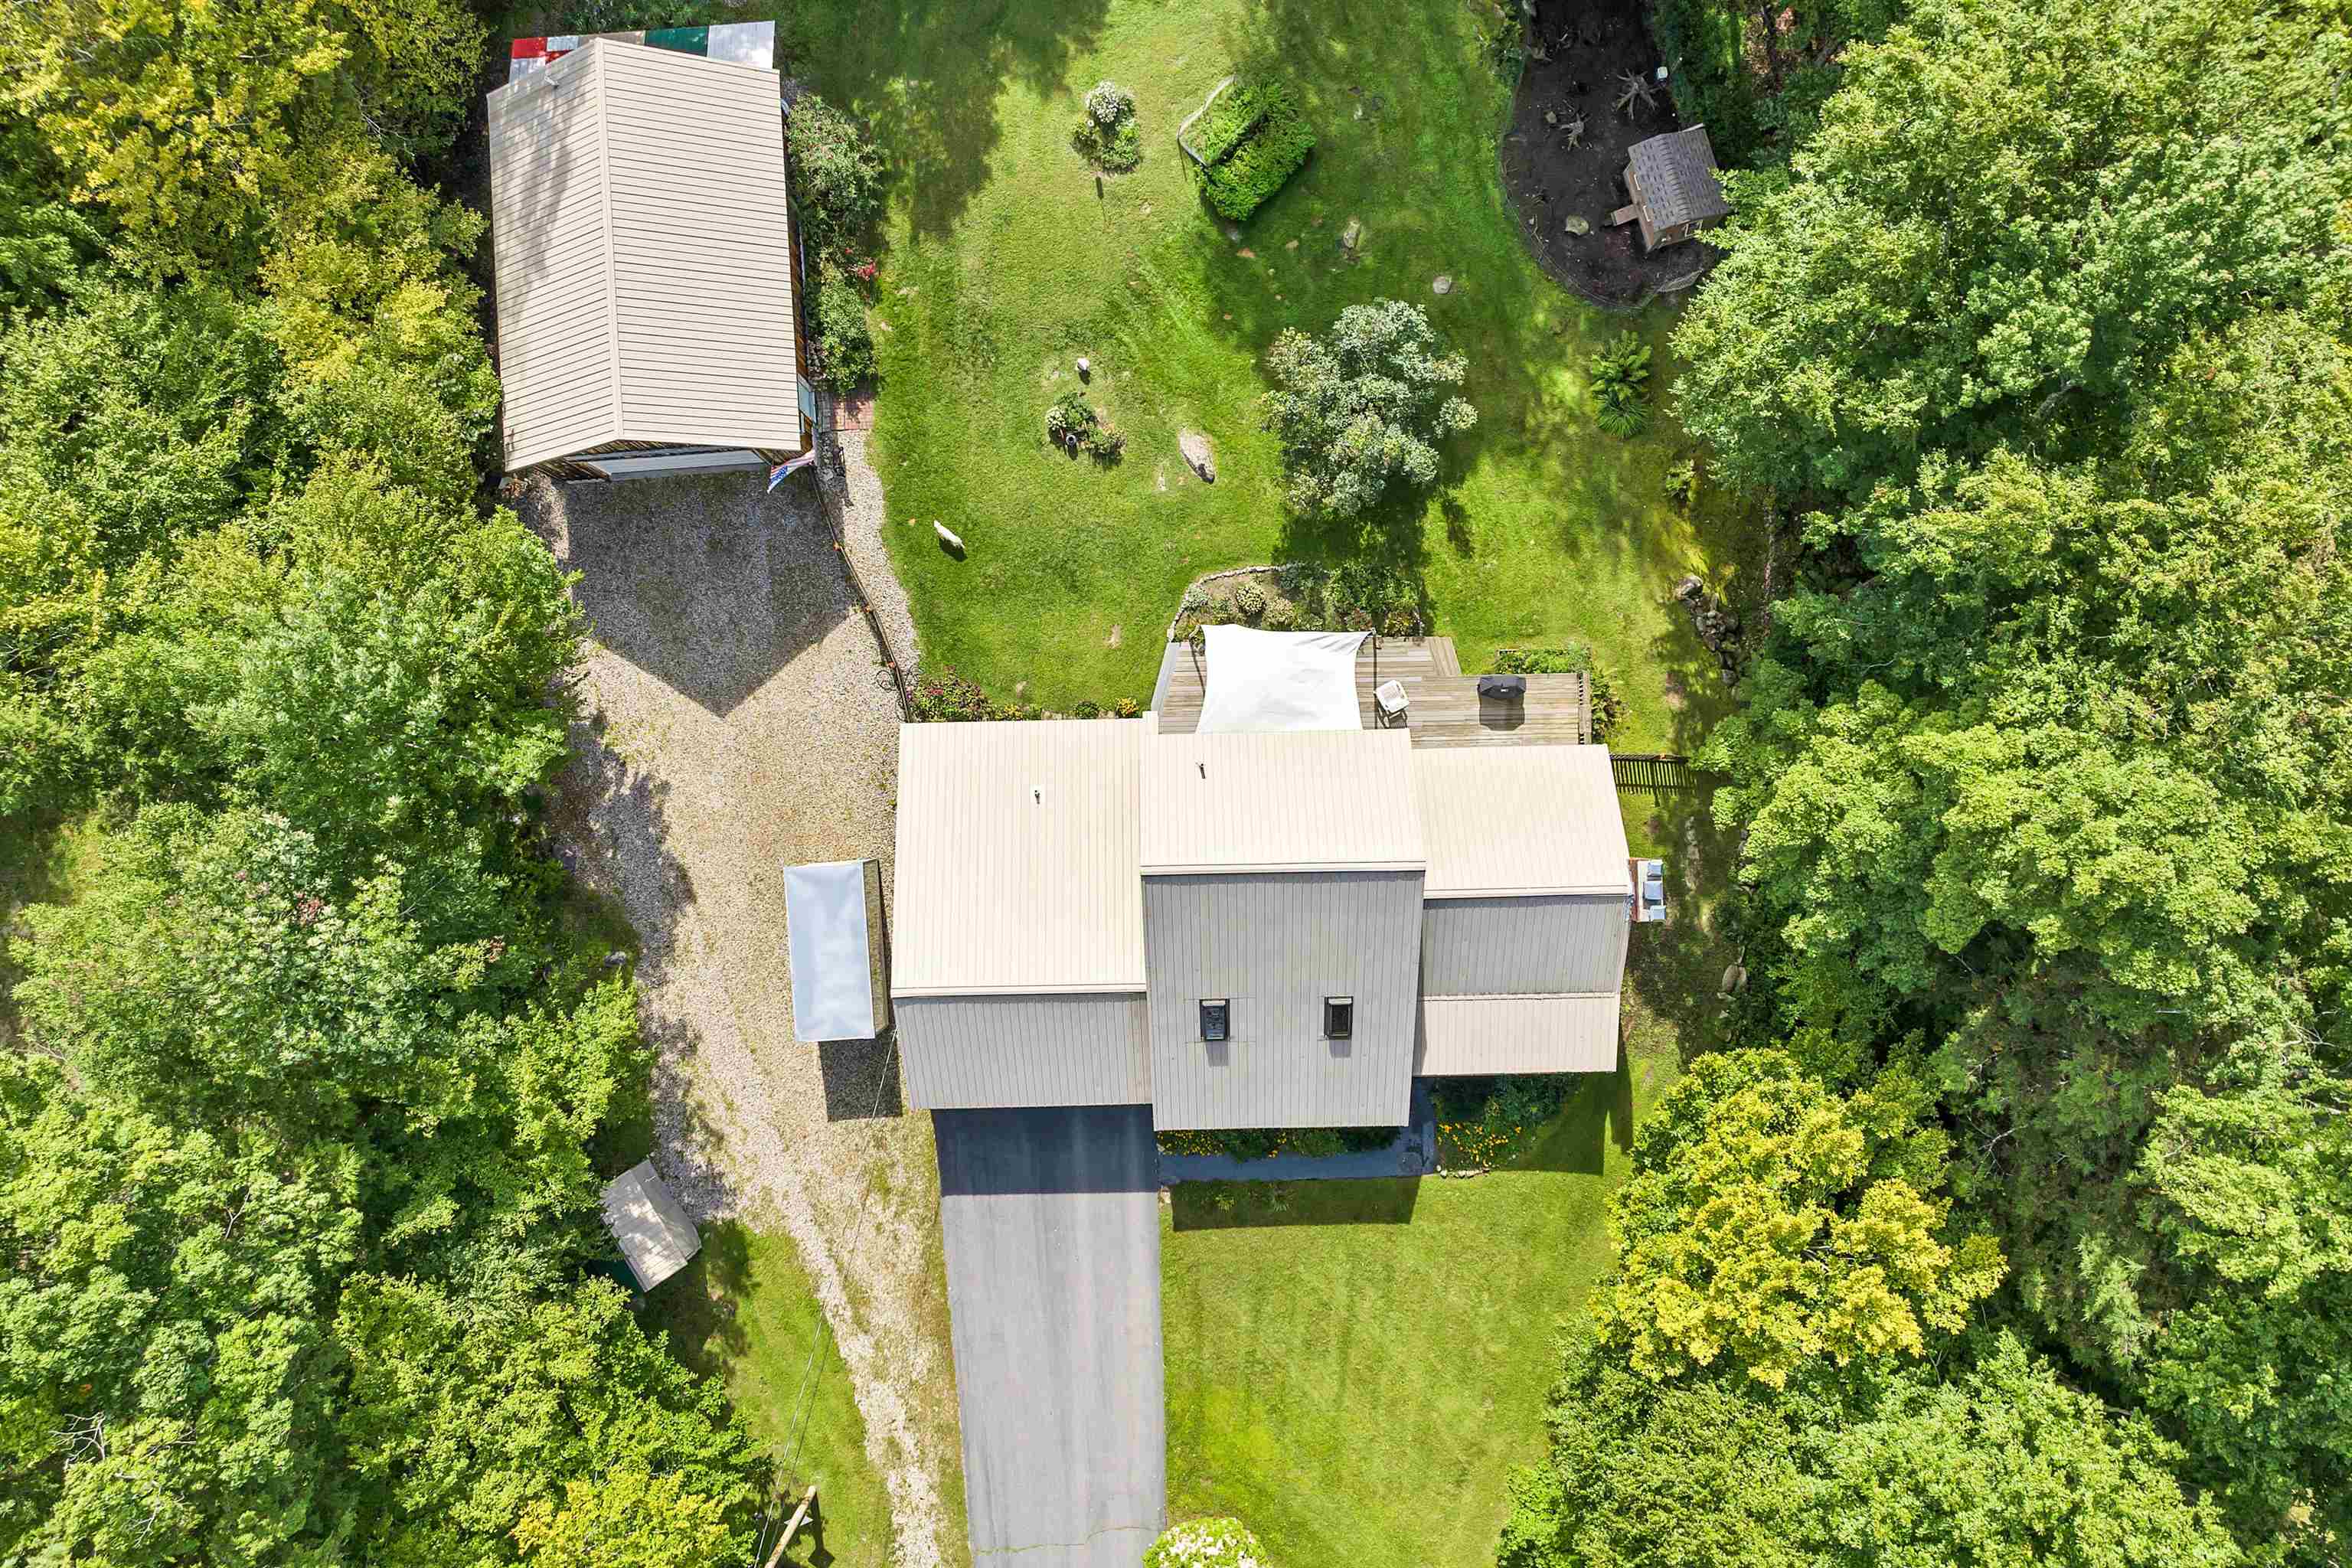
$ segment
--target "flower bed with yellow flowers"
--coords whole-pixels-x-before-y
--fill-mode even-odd
[[[1430,1079],[1431,1094],[1437,1128],[1439,1170],[1465,1174],[1501,1167],[1522,1154],[1559,1110],[1573,1089],[1574,1074],[1548,1074]]]

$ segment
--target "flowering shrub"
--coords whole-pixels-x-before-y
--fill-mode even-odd
[[[1128,172],[1140,163],[1141,148],[1131,94],[1113,81],[1104,80],[1089,90],[1085,97],[1085,110],[1071,137],[1072,146],[1097,167],[1107,172]]]
[[[1034,720],[1049,717],[1040,706],[1033,703],[1002,701],[990,696],[977,682],[945,665],[935,671],[926,669],[913,683],[910,694],[915,721],[992,721]],[[1107,711],[1102,702],[1084,699],[1074,705],[1067,717],[1079,720],[1099,718]],[[1138,717],[1141,707],[1134,698],[1122,698],[1108,710],[1123,719]]]
[[[1520,1155],[1558,1111],[1573,1088],[1572,1075],[1552,1074],[1438,1079],[1431,1085],[1441,1168],[1456,1171],[1489,1170]]]
[[[1086,93],[1085,103],[1087,115],[1097,125],[1109,127],[1132,115],[1134,108],[1131,95],[1115,82],[1106,79]]]
[[[1507,647],[1496,650],[1493,672],[1505,674],[1582,673],[1588,677],[1588,699],[1594,742],[1603,742],[1623,716],[1624,701],[1609,672],[1597,664],[1588,646],[1572,641],[1560,648]]]
[[[919,677],[912,689],[912,705],[917,721],[968,721],[1028,719],[1039,717],[1039,710],[1014,703],[1001,702],[989,697],[978,684],[949,667],[943,667],[936,672],[927,672]]]
[[[1048,408],[1045,423],[1049,437],[1057,447],[1076,446],[1105,462],[1116,458],[1124,448],[1124,437],[1099,415],[1082,392],[1073,391],[1066,393]]]
[[[1142,1568],[1271,1568],[1270,1562],[1256,1537],[1237,1519],[1227,1517],[1188,1521],[1171,1527],[1144,1552]]]
[[[1223,1156],[1245,1162],[1284,1153],[1321,1158],[1344,1152],[1366,1152],[1384,1148],[1394,1142],[1399,1130],[1392,1127],[1346,1128],[1171,1130],[1157,1133],[1159,1146],[1164,1153]]]

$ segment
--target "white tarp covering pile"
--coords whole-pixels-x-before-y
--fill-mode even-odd
[[[1356,730],[1362,728],[1354,668],[1364,633],[1275,633],[1229,624],[1205,626],[1205,689],[1199,733]]]
[[[646,1160],[614,1179],[603,1191],[603,1215],[641,1289],[648,1291],[686,1266],[699,1247],[699,1235],[694,1224]]]
[[[872,1039],[877,1028],[864,860],[789,867],[785,873],[789,952],[796,1037],[805,1042]]]

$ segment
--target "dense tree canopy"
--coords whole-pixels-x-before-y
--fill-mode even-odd
[[[643,1113],[647,1068],[632,984],[575,926],[541,825],[543,789],[566,749],[561,684],[582,630],[552,558],[509,512],[483,507],[484,460],[498,399],[463,266],[481,222],[408,174],[458,128],[482,62],[483,25],[464,6],[352,0],[37,0],[0,16],[0,835],[28,840],[75,816],[72,882],[5,935],[10,999],[0,1030],[0,1561],[112,1564],[579,1562],[669,1565],[742,1558],[766,1468],[714,1382],[687,1373],[602,1279],[598,1140]]]
[[[1871,1084],[1873,1061],[1918,1061],[1949,1138],[1953,1220],[1996,1235],[2011,1272],[1991,1306],[2164,1434],[2172,1473],[2222,1510],[2242,1545],[2284,1561],[2319,1561],[2352,1530],[2352,1422],[2341,1390],[2352,1158],[2339,1122],[2352,1098],[2352,300],[2345,272],[2352,186],[2347,37],[2304,7],[2244,0],[1929,0],[1879,44],[1848,50],[1840,87],[1784,176],[1738,182],[1729,252],[1677,332],[1683,411],[1726,472],[1772,494],[1796,562],[1709,761],[1730,775],[1716,808],[1746,834],[1739,927],[1763,988],[1744,1015],[1759,1045],[1802,1037]]]
[[[1589,1341],[1572,1345],[1552,1409],[1554,1447],[1547,1460],[1517,1474],[1498,1560],[1503,1568],[1807,1568],[1818,1565],[2013,1568],[2225,1568],[2245,1560],[2211,1509],[2189,1500],[2172,1468],[2179,1456],[2143,1418],[2120,1415],[2065,1384],[2011,1336],[1984,1336],[1963,1352],[1966,1364],[1866,1377],[1842,1390],[1768,1394],[1744,1380],[1713,1379],[1661,1387],[1625,1372]]]
[[[1779,1052],[1744,1051],[1702,1058],[1635,1133],[1639,1172],[1612,1202],[1618,1267],[1593,1297],[1603,1343],[1623,1347],[1635,1372],[1663,1379],[1724,1362],[1776,1388],[1824,1357],[1839,1363],[1925,1353],[1929,1332],[1958,1331],[1967,1308],[1999,1283],[2002,1265],[1989,1236],[1948,1236],[1941,1136],[1917,1126],[1927,1095],[1899,1071],[1853,1097],[1838,1097]]]
[[[1696,301],[1677,342],[1690,363],[1680,391],[1686,422],[1741,481],[1858,497],[1937,450],[1979,454],[2000,441],[2029,441],[2057,455],[2116,428],[2123,398],[2192,335],[2276,303],[2294,303],[2342,269],[2338,209],[2352,184],[2346,155],[2347,104],[2337,89],[2352,39],[2264,0],[2055,0],[2055,4],[1940,0],[1920,5],[1880,44],[1855,47],[1816,131],[1794,154],[1792,175],[1733,180],[1739,221],[1724,235],[1731,254]]]

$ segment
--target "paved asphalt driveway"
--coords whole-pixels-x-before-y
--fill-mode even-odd
[[[971,1545],[976,1568],[1133,1568],[1165,1520],[1165,1453],[1157,1154],[1148,1106],[934,1111],[941,1209]]]

